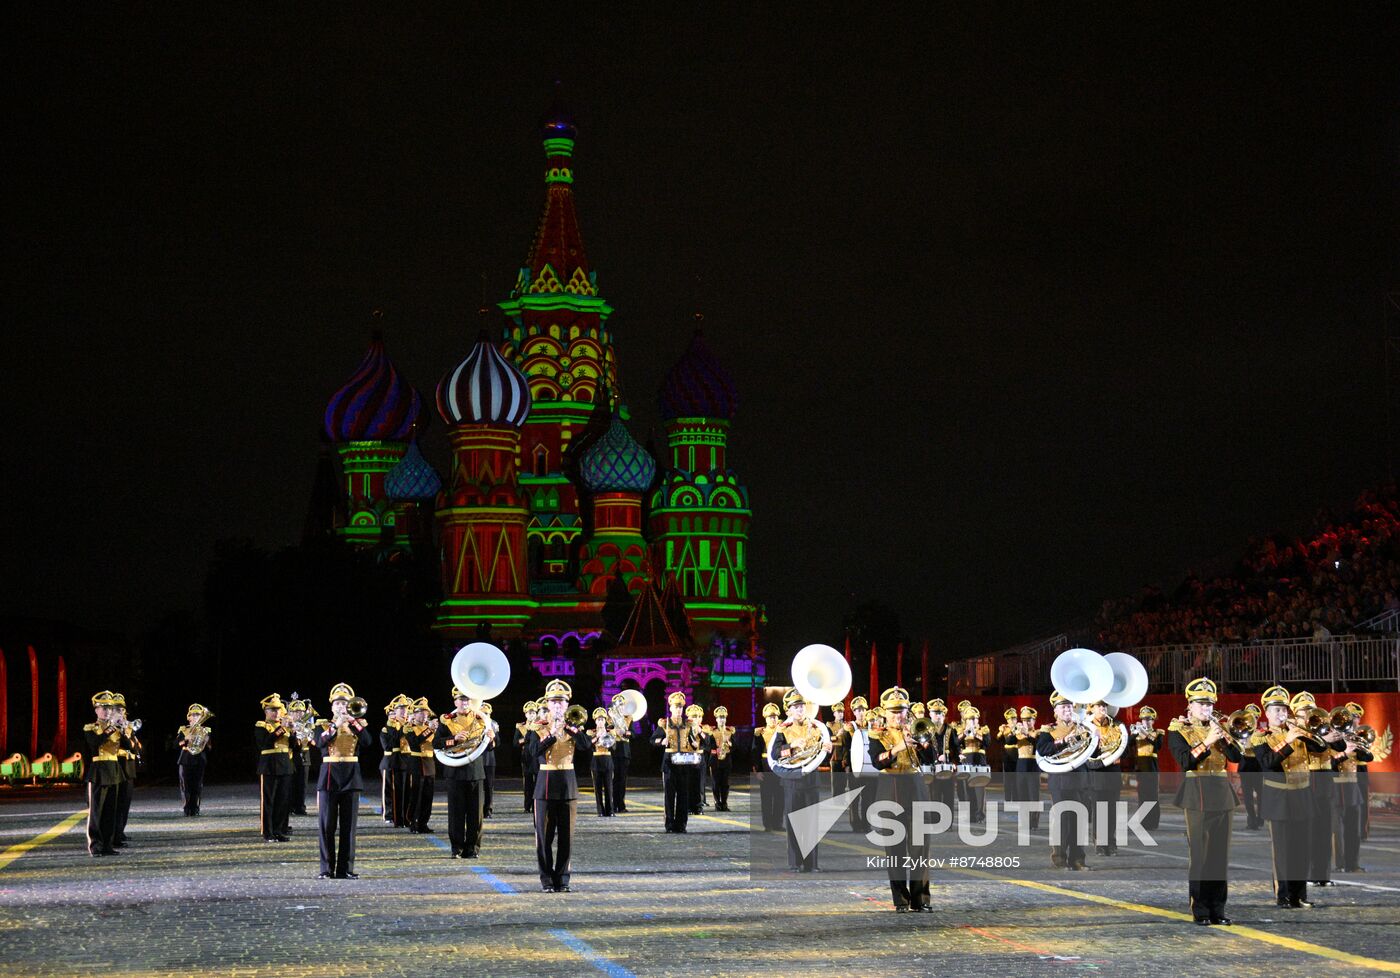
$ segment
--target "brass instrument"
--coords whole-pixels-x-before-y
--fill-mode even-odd
[[[1362,724],[1356,727],[1356,740],[1361,744],[1368,747],[1374,744],[1377,736],[1375,729],[1369,725]]]
[[[818,733],[816,738],[810,738],[806,744],[800,747],[792,748],[786,757],[778,756],[778,740],[775,736],[769,740],[769,753],[770,767],[774,772],[786,777],[791,777],[814,770],[831,751],[830,730],[820,721],[811,720],[805,722]],[[794,720],[788,720],[780,724],[780,729],[786,729],[794,725]]]
[[[909,726],[907,739],[918,747],[927,749],[932,747],[937,731],[933,722],[926,717],[916,718]]]
[[[362,719],[368,714],[368,704],[366,699],[362,697],[357,696],[349,700],[347,707],[347,711],[348,715],[357,719]]]
[[[186,727],[185,751],[192,755],[200,754],[207,746],[211,731],[202,721],[198,724]]]
[[[1077,718],[1072,724],[1073,728],[1065,740],[1063,747],[1052,756],[1036,755],[1037,767],[1048,773],[1064,773],[1076,769],[1089,760],[1097,751],[1099,740],[1098,732]]]
[[[587,725],[588,719],[588,710],[580,704],[574,704],[569,706],[565,713],[564,720],[565,725],[570,727],[581,728]]]

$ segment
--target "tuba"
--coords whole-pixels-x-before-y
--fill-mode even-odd
[[[793,686],[803,697],[819,706],[829,706],[843,700],[851,688],[852,678],[850,667],[842,654],[830,646],[816,644],[803,647],[792,659]],[[771,770],[783,777],[797,777],[817,770],[831,753],[832,742],[829,728],[815,717],[807,721],[816,731],[818,737],[793,750],[786,758],[778,756],[778,737],[769,740],[769,758]]]
[[[493,699],[505,690],[511,674],[509,663],[504,653],[494,645],[484,642],[473,642],[461,648],[455,655],[451,664],[450,671],[453,683],[471,698],[483,701]]]

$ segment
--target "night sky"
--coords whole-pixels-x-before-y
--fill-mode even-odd
[[[817,20],[806,5],[737,17],[690,4],[657,20],[564,19],[541,4],[430,16],[396,4],[333,19],[236,13],[212,4],[182,13],[7,14],[9,284],[5,291],[5,537],[0,612],[127,628],[197,602],[215,540],[239,536],[271,549],[298,542],[313,477],[323,405],[361,359],[378,308],[391,357],[426,396],[476,336],[483,271],[492,303],[505,297],[524,258],[545,196],[537,124],[558,78],[577,116],[576,195],[589,257],[610,303],[624,390],[639,441],[656,422],[655,391],[702,309],[708,344],[734,374],[741,399],[730,455],[754,503],[751,593],[767,604],[778,644],[838,639],[841,613],[871,597],[895,607],[909,632],[953,656],[1013,643],[1091,616],[1102,601],[1239,551],[1251,533],[1305,529],[1318,505],[1340,505],[1387,475],[1384,295],[1400,286],[1400,76],[1396,14],[1359,4],[1289,15],[1051,5],[937,7],[936,20]],[[426,449],[445,468],[443,425],[435,417]]]

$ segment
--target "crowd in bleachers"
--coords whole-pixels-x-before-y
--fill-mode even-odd
[[[1350,631],[1380,613],[1400,609],[1400,490],[1392,483],[1363,493],[1345,516],[1320,511],[1313,532],[1293,539],[1280,535],[1250,541],[1243,557],[1231,573],[1206,579],[1192,574],[1169,594],[1149,586],[1132,597],[1105,602],[1097,619],[1100,646],[1107,649],[1204,642],[1241,642],[1287,638],[1323,638]]]

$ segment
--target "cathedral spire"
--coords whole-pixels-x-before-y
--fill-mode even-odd
[[[556,82],[554,100],[539,124],[546,158],[546,199],[544,211],[531,244],[526,267],[522,271],[513,295],[563,293],[597,297],[596,278],[589,265],[578,223],[573,193],[574,173],[573,154],[578,132],[572,114],[565,105]]]

